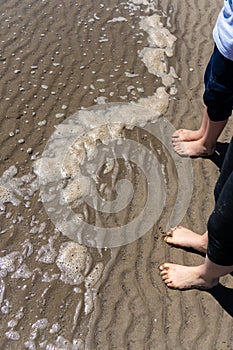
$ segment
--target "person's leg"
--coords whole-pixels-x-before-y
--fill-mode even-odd
[[[208,234],[208,239],[207,254],[210,260],[216,264],[220,265],[229,266],[233,264],[233,202],[233,171],[232,171],[225,182],[219,195],[214,210],[210,216],[207,224]]]
[[[176,246],[186,248],[191,248],[200,252],[206,252],[207,247],[208,243],[208,231],[201,235],[179,225],[168,231],[164,239],[166,243]],[[220,174],[214,190],[215,200],[216,204],[227,180],[233,171],[233,137],[227,149],[222,165]],[[215,223],[212,224],[215,226]]]
[[[224,128],[232,112],[233,104],[233,61],[227,59],[220,53],[216,47],[215,47],[214,51],[208,64],[206,69],[204,78],[205,86],[205,91],[203,97],[206,108],[200,129],[196,131],[183,130],[179,130],[173,134],[172,139],[174,149],[179,155],[195,157],[200,156],[208,156],[214,153],[215,147],[217,140]]]
[[[214,192],[215,200],[216,203],[226,182],[230,175],[233,171],[233,139],[232,137],[231,141],[228,146],[221,166],[220,173],[219,177],[215,186]]]
[[[206,253],[206,251],[208,243],[208,233],[207,231],[202,235],[199,234],[179,225],[179,226],[176,227],[171,229],[166,235],[164,239],[166,243],[179,247],[186,248],[191,248],[197,251],[204,253]]]
[[[177,141],[175,140],[184,141],[193,141],[201,139],[204,135],[206,131],[207,127],[207,124],[209,119],[207,111],[207,108],[204,109],[204,110],[202,122],[200,128],[197,130],[182,129],[178,129],[172,136],[172,141]]]
[[[222,266],[214,263],[206,256],[204,264],[199,266],[186,266],[168,263],[165,263],[160,266],[161,276],[165,284],[169,287],[177,289],[186,289],[195,288],[204,289],[208,289],[212,288],[218,284],[219,278],[232,272],[233,270],[233,265],[227,266]]]
[[[211,288],[217,284],[219,277],[223,276],[233,271],[233,214],[233,170],[224,183],[220,193],[217,198],[215,208],[208,221],[208,240],[207,253],[204,264],[199,266],[186,266],[168,263],[165,263],[160,266],[161,276],[167,286],[178,289],[199,288]],[[224,166],[227,168],[228,164],[224,162]],[[233,152],[231,147],[228,152]],[[230,155],[227,159],[231,159]]]
[[[206,129],[204,135],[200,139],[192,141],[183,141],[178,138],[172,140],[174,149],[179,155],[184,156],[195,157],[204,156],[208,156],[214,153],[217,140],[224,128],[227,123],[227,120],[219,121],[212,121],[209,119],[206,124]]]

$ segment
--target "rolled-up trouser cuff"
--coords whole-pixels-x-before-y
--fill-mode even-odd
[[[207,108],[208,115],[211,121],[220,121],[227,120],[231,116],[233,107],[233,61],[226,58],[220,53],[215,45],[215,48],[206,69],[204,77],[205,86],[205,90],[203,95],[203,99],[205,104]]]
[[[232,249],[230,249],[230,250],[226,248],[224,249],[223,247],[219,246],[219,242],[218,242],[214,240],[209,237],[209,240],[207,250],[207,255],[210,260],[214,263],[218,265],[225,266],[229,266],[233,265]]]

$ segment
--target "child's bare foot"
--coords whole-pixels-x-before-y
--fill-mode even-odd
[[[169,263],[165,263],[160,266],[161,273],[160,274],[165,284],[169,287],[177,289],[189,289],[193,288],[204,289],[208,289],[212,288],[218,284],[218,279],[214,279],[208,280],[203,276],[203,269],[204,265],[192,267],[174,264]]]
[[[178,129],[172,136],[172,140],[187,141],[195,141],[201,139],[204,135],[204,133],[200,130],[196,130],[182,129]]]
[[[171,229],[166,235],[164,239],[166,243],[176,246],[186,248],[191,248],[200,252],[206,253],[207,246],[208,242],[208,238],[207,231],[205,234],[201,235],[181,226],[177,226],[177,227]]]
[[[213,147],[209,147],[205,146],[203,139],[201,139],[194,141],[181,141],[177,140],[173,140],[173,145],[175,152],[181,156],[198,157],[204,157],[212,155],[215,151],[215,146]]]

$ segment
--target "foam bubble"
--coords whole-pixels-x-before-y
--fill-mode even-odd
[[[154,114],[154,116],[158,117],[161,115],[165,114],[166,111],[168,106],[169,100],[169,95],[166,91],[164,87],[159,87],[154,95],[146,98],[141,98],[138,100],[138,104],[140,104],[140,105],[150,109]],[[153,119],[151,119],[151,122],[153,122]]]
[[[94,307],[94,301],[93,292],[91,290],[87,290],[84,295],[84,305],[85,305],[84,309],[85,315],[87,315],[91,313]]]
[[[49,264],[53,263],[54,262],[57,255],[57,253],[53,246],[54,242],[54,241],[53,237],[50,237],[48,241],[48,244],[41,246],[41,247],[38,251],[38,253],[36,259],[37,260],[44,263]]]
[[[5,290],[5,286],[6,288],[4,280],[2,278],[0,281],[0,305],[1,307],[3,301]]]
[[[5,210],[4,202],[5,203],[11,203],[15,206],[19,204],[20,202],[13,194],[8,188],[0,185],[0,210]]]
[[[92,289],[100,279],[102,274],[104,265],[103,264],[102,262],[98,262],[95,267],[86,278],[85,281],[85,285],[87,289]]]
[[[19,278],[26,279],[27,279],[31,277],[32,276],[32,272],[31,272],[28,267],[24,262],[22,265],[18,267],[18,268],[11,276],[11,278],[16,279],[21,279]]]
[[[9,330],[11,331],[7,331],[5,334],[6,337],[11,340],[15,340],[16,341],[20,339],[20,335],[17,331]]]
[[[3,173],[0,179],[0,210],[5,210],[4,203],[10,203],[14,205],[14,206],[18,206],[24,198],[30,199],[26,196],[32,196],[34,192],[38,189],[38,183],[36,178],[35,180],[35,175],[30,173],[21,177],[14,177],[17,175],[18,171],[15,166],[11,166]]]
[[[143,6],[145,9],[145,13],[149,13],[151,11],[155,11],[157,10],[156,5],[157,4],[153,2],[155,1],[146,0],[129,0],[127,3],[131,11],[141,10]],[[132,11],[130,14],[133,15]]]
[[[52,328],[48,331],[52,334],[59,332],[60,328],[61,330],[61,325],[59,323],[55,323],[50,327]]]
[[[156,14],[155,14],[151,16],[141,17],[140,28],[142,29],[148,33],[148,42],[151,48],[152,47],[156,47],[164,49],[168,57],[172,56],[173,52],[173,46],[176,40],[177,40],[175,36],[166,28],[165,28],[160,20],[160,16]]]
[[[49,347],[46,347],[46,350],[59,350],[63,349],[70,350],[75,350],[79,349],[80,350],[84,350],[84,344],[82,340],[80,339],[73,339],[73,341],[72,343],[70,342],[64,337],[60,335],[59,335],[56,340],[56,344],[55,346],[51,344],[51,346],[49,343]]]
[[[29,341],[24,342],[25,349],[26,348],[30,350],[36,350],[37,349],[36,346],[35,342],[33,340],[29,340]],[[55,350],[54,348],[53,350]]]
[[[128,20],[124,17],[118,16],[120,17],[115,17],[112,19],[107,21],[107,23],[123,22],[125,22]]]
[[[9,199],[11,196],[10,191],[6,188],[2,186],[0,186],[0,201],[4,203],[5,202],[9,201]]]
[[[0,257],[0,275],[1,277],[5,277],[9,272],[13,272],[15,269],[15,261],[18,257],[19,256],[19,252],[17,251],[16,251],[9,253],[9,254],[2,257]]]
[[[88,269],[89,269],[91,257],[86,247],[74,242],[67,242],[62,244],[60,248],[58,257],[56,263],[61,272],[61,277],[60,275],[61,280],[65,283],[72,284],[72,285],[79,284],[83,282]]]
[[[33,323],[31,328],[36,330],[40,329],[38,330],[43,330],[47,328],[48,324],[48,320],[46,318],[42,318],[42,319],[37,320],[34,324]]]
[[[4,299],[4,302],[2,306],[1,307],[1,312],[4,314],[9,314],[10,311],[12,307],[12,305],[8,299]]]

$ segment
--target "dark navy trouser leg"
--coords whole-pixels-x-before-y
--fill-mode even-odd
[[[208,224],[208,243],[207,254],[210,260],[215,263],[219,265],[228,266],[233,265],[233,141],[231,141],[226,154],[223,165],[221,174],[218,181],[216,185],[215,192],[216,203],[215,208],[209,219]]]

